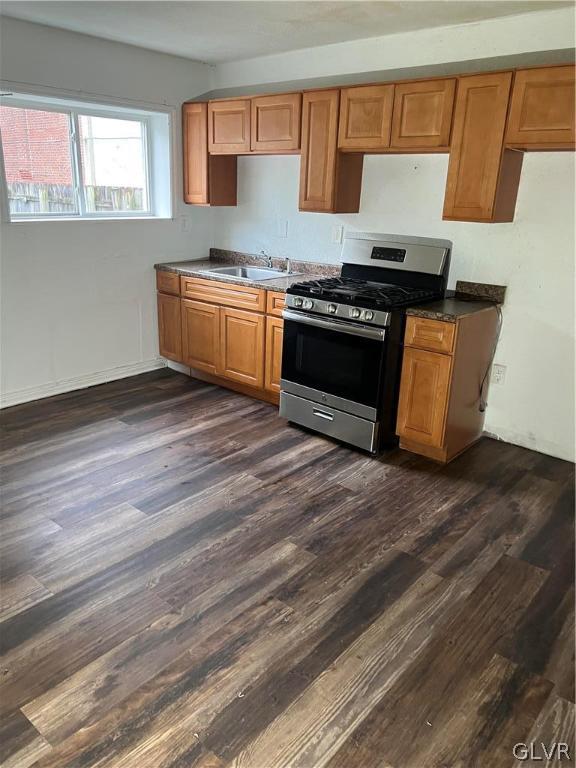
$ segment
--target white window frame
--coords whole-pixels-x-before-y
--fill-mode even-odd
[[[2,105],[33,110],[55,112],[68,115],[70,122],[70,140],[71,168],[77,206],[77,212],[12,213],[9,208],[7,182],[4,173],[2,181],[6,198],[7,213],[10,222],[59,221],[105,220],[110,221],[126,219],[161,219],[172,218],[172,178],[168,182],[169,198],[162,206],[157,198],[155,179],[155,165],[152,153],[151,133],[154,115],[167,118],[168,157],[167,172],[172,176],[172,137],[171,114],[166,111],[152,112],[148,110],[135,109],[81,102],[64,99],[18,94],[2,97]],[[91,116],[134,121],[143,124],[143,156],[146,184],[145,190],[148,209],[144,211],[92,212],[87,210],[82,174],[79,135],[79,116]],[[161,213],[161,209],[168,209],[168,213]]]

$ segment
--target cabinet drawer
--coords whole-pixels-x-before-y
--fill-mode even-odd
[[[219,304],[242,309],[264,312],[266,307],[266,290],[200,278],[181,276],[181,294],[187,298]]]
[[[162,271],[157,271],[156,276],[157,290],[164,293],[179,295],[180,291],[180,277],[177,273]]]
[[[407,320],[405,338],[405,345],[438,352],[452,353],[454,344],[455,332],[456,325],[454,323],[409,316]]]
[[[281,292],[277,292],[267,291],[267,304],[266,311],[268,315],[272,315],[278,317],[282,317],[282,312],[285,306],[285,293]]]

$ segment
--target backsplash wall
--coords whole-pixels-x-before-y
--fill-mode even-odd
[[[494,362],[507,366],[505,383],[491,386],[486,421],[486,430],[508,441],[574,461],[574,213],[572,205],[574,190],[574,153],[534,153],[525,155],[516,214],[514,223],[490,225],[442,221],[442,209],[448,161],[447,155],[365,156],[360,214],[332,215],[298,212],[299,156],[239,157],[237,208],[213,209],[214,247],[259,254],[261,249],[273,256],[338,263],[342,246],[332,241],[341,225],[346,230],[383,232],[445,238],[454,241],[449,286],[454,287],[457,279],[507,285],[503,331]]]

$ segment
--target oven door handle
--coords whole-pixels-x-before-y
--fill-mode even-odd
[[[385,337],[385,329],[365,326],[334,319],[328,320],[315,316],[300,312],[295,312],[285,309],[282,314],[283,319],[303,324],[352,335],[376,340],[383,341]]]

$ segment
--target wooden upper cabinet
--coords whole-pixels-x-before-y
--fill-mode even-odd
[[[303,97],[302,140],[302,150],[300,176],[300,210],[331,211],[333,206],[335,183],[337,143],[337,126],[339,102],[339,91],[306,92]]]
[[[213,374],[217,374],[219,369],[219,326],[220,308],[217,306],[181,298],[182,348],[182,362],[192,368],[198,369]]]
[[[253,98],[251,102],[251,151],[277,152],[298,150],[300,145],[301,109],[302,97],[301,93],[292,93],[259,97]]]
[[[358,151],[363,150],[372,151],[389,148],[394,94],[394,85],[362,86],[342,89],[338,137],[338,145],[341,149]]]
[[[184,163],[184,201],[188,203],[205,205],[209,204],[208,176],[207,110],[207,103],[189,103],[183,105],[183,141]]]
[[[504,151],[504,135],[512,75],[511,71],[462,77],[458,84],[445,198],[443,218],[468,221],[489,222],[505,222],[513,219],[522,162],[522,153],[510,150]]]
[[[337,151],[338,114],[340,93],[337,89],[304,93],[302,109],[302,142],[300,178],[299,209],[305,211],[328,212],[358,212],[360,199],[363,155],[357,153],[346,155]]]
[[[391,147],[411,149],[445,147],[449,146],[456,81],[454,79],[399,83],[395,86]]]
[[[264,388],[264,372],[265,316],[250,312],[224,307],[220,307],[220,359],[219,371],[222,376],[256,388]]]
[[[250,152],[250,99],[240,99],[209,102],[208,107],[208,130],[209,152],[215,154],[240,154]]]
[[[532,149],[574,148],[575,136],[575,67],[571,65],[517,71],[515,75],[506,138],[506,143],[523,148]]]
[[[182,108],[183,124],[183,152],[184,202],[188,204],[222,206],[235,206],[237,202],[237,162],[235,156],[210,156],[208,152],[208,103],[185,103]]]

